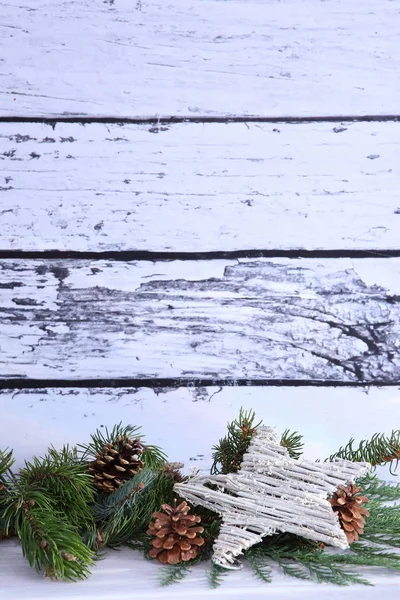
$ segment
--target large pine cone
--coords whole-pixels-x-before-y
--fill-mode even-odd
[[[99,489],[106,492],[112,492],[143,469],[143,462],[139,459],[143,451],[143,447],[139,438],[132,440],[126,436],[124,438],[118,437],[114,443],[107,443],[96,456],[96,460],[91,463],[88,468],[88,472],[93,475],[93,484]]]
[[[329,501],[333,509],[338,515],[341,526],[345,533],[349,543],[357,541],[364,530],[365,519],[370,513],[361,505],[368,502],[368,498],[358,495],[363,489],[360,487],[356,487],[354,483],[350,483],[348,486],[340,485]]]
[[[200,517],[195,515],[188,515],[191,507],[184,501],[176,507],[164,503],[161,508],[163,512],[157,512],[153,513],[154,522],[150,524],[146,534],[155,536],[151,543],[153,547],[148,554],[152,558],[158,558],[159,561],[165,564],[176,564],[194,559],[199,555],[199,547],[204,544],[204,539],[197,534],[203,533],[204,527],[195,525],[201,521]]]

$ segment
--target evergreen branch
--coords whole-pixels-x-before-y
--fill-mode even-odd
[[[161,586],[165,587],[181,581],[190,573],[190,569],[186,565],[182,564],[176,565],[167,565],[161,568],[159,572],[159,581]]]
[[[91,506],[94,500],[94,490],[91,476],[85,473],[85,465],[78,460],[76,449],[71,449],[66,445],[62,450],[58,451],[51,447],[43,458],[33,458],[31,462],[25,462],[25,467],[19,471],[19,482],[31,490],[38,489],[45,491],[46,495],[54,499],[58,510],[64,513],[71,524],[79,529],[89,526],[93,521],[92,510]]]
[[[400,430],[393,430],[389,437],[378,433],[374,434],[370,440],[362,440],[356,448],[353,447],[355,442],[354,437],[350,439],[346,446],[342,447],[335,453],[328,457],[330,461],[337,459],[344,459],[355,462],[368,462],[375,466],[381,466],[390,462],[390,473],[393,474],[392,468],[397,469],[398,463],[400,459]]]
[[[86,578],[90,573],[89,567],[93,564],[92,552],[82,541],[75,528],[67,520],[64,514],[58,511],[54,500],[46,495],[45,491],[41,489],[30,489],[19,482],[18,489],[14,489],[9,498],[3,514],[6,534],[11,528],[20,539],[24,556],[28,559],[29,564],[37,570],[54,579],[75,580]]]
[[[288,452],[290,457],[294,459],[298,459],[302,455],[304,446],[303,440],[303,436],[297,432],[291,432],[287,428],[283,433],[281,438],[280,445],[286,448]]]
[[[246,557],[256,576],[259,579],[266,583],[271,583],[272,579],[272,570],[270,565],[267,561],[268,559],[260,553],[256,552],[248,553],[247,552]]]
[[[174,482],[173,478],[162,473],[143,469],[140,473],[124,484],[114,492],[100,496],[95,506],[95,519],[101,523],[100,530],[104,543],[113,546],[120,545],[134,539],[139,534],[144,532],[147,528],[153,513],[158,510],[163,502],[172,502],[174,495],[173,488]]]
[[[119,424],[115,425],[110,432],[107,427],[104,428],[104,432],[99,429],[97,429],[95,433],[91,435],[91,442],[88,444],[79,444],[78,446],[81,450],[81,461],[91,461],[95,459],[97,454],[101,452],[104,446],[108,443],[115,443],[117,439],[127,437],[131,439],[141,438],[141,427],[135,427],[130,425],[122,426],[122,421]]]
[[[211,567],[212,568],[206,571],[206,576],[209,584],[212,589],[216,589],[221,585],[224,578],[228,573],[228,571],[216,564],[212,563]]]
[[[331,555],[325,552],[314,542],[310,542],[289,534],[281,534],[273,537],[265,543],[256,546],[252,553],[251,549],[246,555],[246,559],[253,554],[259,557],[269,558],[276,562],[286,575],[319,583],[325,582],[341,586],[349,585],[355,583],[369,585],[368,581],[359,576],[356,572],[347,568],[348,564],[368,564],[368,562],[357,561],[351,558],[351,553],[346,553],[342,555]]]
[[[12,465],[14,464],[13,453],[7,449],[3,451],[0,450],[0,492],[4,483],[6,476],[10,473]]]
[[[237,472],[240,468],[243,457],[249,446],[256,432],[257,428],[261,425],[262,421],[255,424],[255,413],[253,410],[245,411],[241,407],[238,419],[228,424],[228,434],[220,440],[218,444],[213,447],[213,463],[211,469],[211,474],[217,474],[221,473],[225,474],[233,472]]]
[[[390,484],[378,479],[375,473],[368,473],[357,480],[357,486],[364,488],[363,489],[363,494],[371,501],[375,500],[381,502],[393,501],[400,500],[400,484]]]
[[[143,445],[143,452],[141,456],[141,459],[143,463],[148,469],[157,470],[162,468],[166,463],[167,461],[167,456],[159,447],[152,445]]]

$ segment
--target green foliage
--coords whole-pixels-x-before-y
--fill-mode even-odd
[[[375,500],[382,502],[393,501],[400,500],[400,483],[396,484],[390,484],[377,478],[376,474],[368,473],[357,481],[357,486],[363,487],[363,495],[369,498],[370,501]]]
[[[173,489],[174,481],[170,475],[146,469],[143,470],[112,493],[100,495],[94,507],[95,520],[101,524],[101,534],[105,543],[111,546],[116,546],[127,542],[146,530],[154,512],[160,509],[161,504],[165,502],[172,502],[174,495]]]
[[[237,472],[240,468],[244,453],[246,452],[256,432],[257,428],[261,425],[261,421],[255,424],[255,412],[251,410],[245,412],[241,407],[238,419],[236,419],[227,425],[228,435],[221,439],[217,445],[213,447],[213,463],[211,469],[211,474],[217,474],[221,473],[225,474],[233,472]]]
[[[224,577],[230,572],[216,564],[212,563],[211,568],[206,571],[206,576],[209,584],[211,588],[216,589],[221,585]]]
[[[262,552],[258,552],[256,548],[253,552],[249,552],[245,555],[248,561],[258,579],[262,580],[265,583],[271,583],[272,579],[272,570],[269,558],[268,556],[263,556]]]
[[[260,544],[249,550],[246,555],[257,577],[267,582],[271,582],[271,564],[275,563],[282,569],[285,575],[320,583],[324,582],[343,586],[355,583],[369,585],[368,581],[361,577],[341,562],[353,564],[345,559],[343,559],[346,555],[331,555],[323,551],[317,543],[305,540],[290,534],[278,534],[278,535],[267,538]]]
[[[94,501],[95,490],[92,486],[92,477],[85,472],[85,465],[79,461],[76,449],[72,449],[65,445],[62,450],[58,451],[51,446],[44,458],[33,458],[31,462],[26,462],[24,468],[19,471],[19,483],[30,490],[40,489],[55,501],[57,510],[64,514],[72,525],[79,529],[90,526],[93,522],[92,505]]]
[[[3,451],[0,450],[0,484],[5,482],[6,479],[9,474],[13,464],[14,464],[13,453],[7,449]],[[0,489],[1,491],[1,484]]]
[[[353,437],[346,446],[342,447],[335,453],[329,457],[329,461],[340,458],[355,462],[360,461],[368,462],[375,466],[381,466],[390,462],[390,473],[393,474],[392,470],[397,468],[400,457],[400,430],[393,430],[389,436],[377,433],[373,435],[371,439],[367,440],[361,440],[358,446],[354,448],[355,439]]]
[[[144,445],[141,435],[141,427],[131,426],[132,425],[122,426],[122,422],[116,424],[110,432],[106,426],[104,432],[98,429],[91,437],[91,443],[77,446],[81,449],[81,461],[93,461],[107,443],[116,443],[118,438],[123,438],[127,437],[131,439],[140,439],[144,449],[141,459],[147,468],[155,470],[161,468],[166,462],[167,458],[165,454],[159,447],[151,445]]]
[[[159,572],[159,581],[161,586],[165,587],[181,581],[190,573],[190,568],[184,564],[179,564],[177,565],[167,565],[161,568]]]
[[[286,448],[288,452],[290,457],[294,459],[298,459],[302,455],[304,446],[303,440],[303,436],[297,432],[292,432],[287,428],[283,433],[281,437],[280,445]]]
[[[87,577],[90,573],[89,567],[93,564],[92,552],[82,541],[75,527],[68,522],[66,515],[58,510],[56,501],[47,494],[45,490],[35,486],[31,487],[22,481],[16,481],[12,490],[8,495],[7,504],[3,513],[6,534],[11,528],[20,539],[24,556],[28,559],[29,564],[37,570],[52,578],[60,578],[66,580],[75,580]]]

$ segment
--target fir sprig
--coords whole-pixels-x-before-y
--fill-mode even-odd
[[[279,566],[286,575],[305,580],[330,583],[342,586],[357,583],[369,585],[368,581],[363,578],[356,572],[348,568],[347,564],[355,564],[343,557],[347,555],[330,555],[322,550],[317,543],[305,540],[289,534],[280,534],[269,538],[260,544],[249,550],[246,555],[257,577],[261,578],[268,583],[271,581],[271,561]]]
[[[187,577],[190,572],[190,568],[185,564],[180,564],[176,565],[167,565],[163,567],[159,571],[159,581],[161,586],[165,587],[181,581]]]
[[[264,556],[262,553],[255,551],[247,553],[246,557],[256,577],[265,583],[272,583],[272,573],[271,562],[268,556]]]
[[[19,471],[19,483],[31,490],[39,489],[45,491],[46,495],[53,499],[58,510],[65,514],[70,524],[79,529],[90,527],[93,521],[92,505],[94,501],[95,490],[92,486],[92,477],[85,472],[85,466],[79,461],[76,449],[65,446],[58,452],[54,447],[50,447],[46,455],[42,458],[34,457],[31,462],[26,461],[25,466]]]
[[[241,407],[238,419],[236,419],[227,425],[228,434],[223,438],[213,448],[211,474],[230,473],[237,472],[240,468],[243,457],[249,446],[256,432],[257,428],[261,425],[262,421],[255,423],[255,412],[251,410],[245,412]]]
[[[128,542],[146,530],[153,513],[160,508],[161,504],[165,502],[171,502],[173,498],[174,479],[169,475],[148,469],[143,470],[112,493],[100,495],[94,507],[95,518],[100,524],[101,535],[105,543],[111,546],[117,546]]]
[[[394,474],[393,469],[396,470],[400,457],[400,430],[393,430],[389,436],[382,434],[376,433],[368,440],[361,440],[357,447],[354,447],[355,441],[352,437],[347,444],[329,457],[330,461],[337,459],[344,459],[355,462],[368,462],[375,466],[381,466],[390,462],[390,473]]]
[[[291,458],[296,459],[300,458],[303,452],[304,444],[303,440],[303,436],[297,432],[292,432],[287,428],[283,433],[281,437],[280,445],[286,448]]]
[[[377,478],[376,473],[368,473],[361,478],[357,480],[357,485],[363,488],[363,495],[369,498],[370,501],[375,500],[382,502],[384,502],[400,500],[400,483],[394,484],[388,483]]]
[[[209,584],[212,589],[216,589],[221,585],[224,578],[229,572],[225,569],[216,564],[212,563],[210,569],[206,571],[206,576]]]
[[[13,453],[7,449],[3,451],[0,450],[0,492],[1,490],[1,484],[5,482],[6,476],[10,474],[13,463],[14,465]]]
[[[82,541],[75,527],[69,523],[65,514],[57,510],[56,501],[48,496],[44,490],[37,487],[31,488],[21,481],[16,481],[12,491],[8,493],[7,505],[3,513],[6,534],[11,528],[19,538],[21,543],[23,553],[32,567],[50,577],[55,579],[60,578],[64,580],[76,580],[86,578],[90,573],[90,567],[93,563],[92,552]]]

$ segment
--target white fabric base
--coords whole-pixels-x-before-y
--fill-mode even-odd
[[[75,583],[52,582],[43,578],[31,569],[21,554],[21,550],[15,540],[0,542],[0,567],[1,597],[8,600],[45,600],[49,599],[82,600],[164,600],[210,599],[249,600],[256,598],[315,600],[335,599],[348,600],[358,597],[364,600],[394,600],[399,598],[400,573],[369,569],[363,570],[363,575],[373,583],[375,587],[359,586],[340,587],[327,584],[316,584],[287,577],[277,570],[273,576],[273,583],[265,584],[257,580],[249,569],[245,567],[241,572],[229,572],[220,587],[215,590],[210,588],[205,573],[210,564],[197,565],[183,582],[164,588],[160,586],[157,575],[160,568],[158,563],[146,560],[137,552],[126,549],[119,551],[108,551],[107,556],[97,564],[88,580]]]

